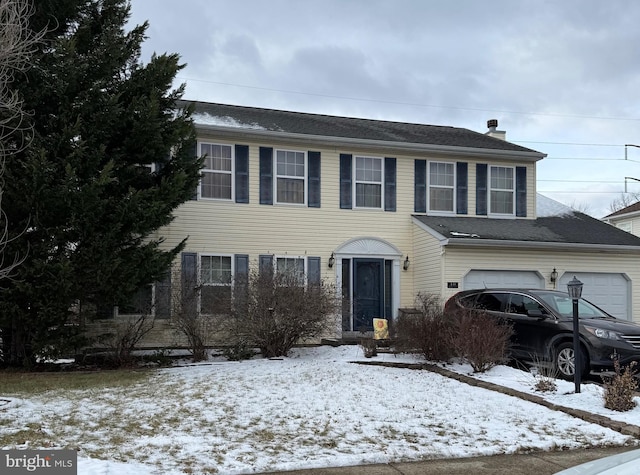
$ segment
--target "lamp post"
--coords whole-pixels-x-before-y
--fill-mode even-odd
[[[581,296],[583,287],[583,283],[574,276],[572,280],[567,284],[568,293],[572,300],[573,304],[573,338],[574,360],[574,375],[575,393],[580,393],[581,373],[582,364],[581,359],[581,355],[579,335],[579,325],[578,302]]]

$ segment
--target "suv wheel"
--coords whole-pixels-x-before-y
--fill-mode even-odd
[[[573,380],[574,376],[575,366],[574,349],[572,343],[566,342],[561,344],[555,349],[554,356],[554,367],[560,378],[567,380]],[[584,377],[587,373],[589,360],[588,357],[582,349],[581,351],[581,362],[580,375]]]

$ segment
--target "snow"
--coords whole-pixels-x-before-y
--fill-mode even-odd
[[[575,212],[572,208],[550,198],[539,193],[535,194],[537,199],[536,206],[536,213],[538,217],[543,217],[564,216],[571,215]]]
[[[192,117],[195,123],[201,125],[211,125],[258,130],[265,130],[263,127],[256,123],[251,124],[239,122],[235,118],[228,116],[217,116],[206,113],[193,113]]]
[[[382,354],[366,360],[359,346],[295,348],[287,358],[230,362],[215,358],[206,363],[155,370],[147,381],[123,389],[52,391],[25,399],[0,394],[6,404],[0,406],[0,437],[37,425],[48,439],[47,446],[79,449],[79,474],[101,475],[126,473],[133,475],[195,473],[236,474],[425,459],[473,456],[636,443],[633,438],[518,398],[461,383],[429,371],[355,364],[351,361],[421,362],[411,355]],[[559,381],[556,393],[535,393],[557,404],[600,414],[640,426],[640,406],[627,413],[617,413],[603,408],[602,388],[594,384],[583,384],[581,394],[574,394],[572,383]],[[498,366],[477,378],[534,394],[535,376],[510,367]],[[467,374],[472,371],[468,364],[452,364],[446,369]],[[41,448],[27,441],[17,448]]]

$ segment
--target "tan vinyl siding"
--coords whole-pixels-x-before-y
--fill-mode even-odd
[[[418,226],[413,226],[414,240],[414,282],[413,295],[420,293],[440,295],[442,291],[443,285],[442,275],[443,271],[443,262],[441,256],[441,247],[439,241]]]

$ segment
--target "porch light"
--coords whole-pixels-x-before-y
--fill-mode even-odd
[[[333,251],[329,259],[328,260],[328,267],[332,269],[335,263],[335,257]]]
[[[554,266],[553,270],[550,275],[550,281],[551,283],[555,283],[557,280],[558,274],[555,267]]]
[[[405,259],[403,264],[403,268],[405,271],[409,269],[410,265],[410,262],[408,254]]]

